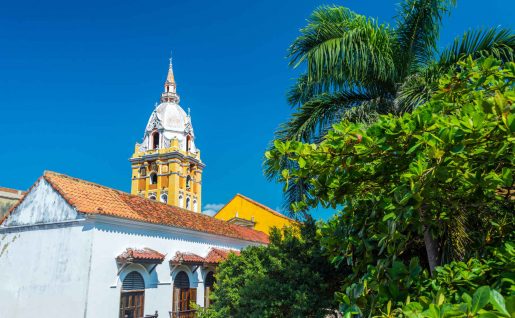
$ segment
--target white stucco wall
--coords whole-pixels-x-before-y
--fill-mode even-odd
[[[42,178],[30,191],[24,200],[0,227],[0,317],[19,318],[47,317],[58,318],[82,317],[87,318],[118,317],[122,279],[132,270],[138,271],[145,279],[145,314],[152,314],[157,310],[161,317],[168,317],[168,311],[172,310],[172,294],[173,278],[181,269],[189,274],[191,288],[197,288],[197,303],[203,306],[204,290],[203,282],[208,269],[199,268],[195,273],[189,267],[171,268],[169,262],[178,251],[196,254],[205,257],[212,247],[239,250],[251,244],[250,242],[199,232],[105,216],[78,213]],[[165,261],[149,273],[150,266],[133,264],[119,272],[115,258],[128,248],[146,248],[153,249],[166,255]]]
[[[0,227],[0,317],[18,318],[33,317],[84,317],[85,312],[92,238],[92,231],[85,230],[81,221],[77,220],[79,216],[49,185],[46,181],[41,180],[31,191],[22,203]]]
[[[12,213],[2,225],[3,227],[16,226],[39,224],[55,223],[64,221],[75,220],[82,217],[48,184],[47,180],[40,179],[37,184],[33,187],[13,213]]]
[[[189,275],[191,288],[198,287],[197,294],[197,303],[203,306],[204,288],[203,279],[207,273],[204,269],[199,268],[194,274],[188,267],[171,268],[169,262],[175,255],[176,251],[194,253],[202,256],[206,256],[211,247],[230,249],[242,249],[251,243],[192,231],[182,231],[178,229],[148,224],[119,220],[114,223],[104,223],[110,218],[105,218],[102,222],[96,221],[93,238],[92,268],[91,272],[88,302],[88,317],[117,317],[118,313],[122,280],[130,271],[135,270],[142,274],[146,284],[145,297],[145,314],[152,314],[157,310],[161,317],[168,317],[168,312],[172,310],[172,294],[173,278],[180,270],[184,270]],[[127,248],[143,248],[145,247],[153,249],[166,255],[165,261],[156,267],[150,274],[144,266],[134,264],[124,269],[118,277],[117,273],[119,269],[115,261],[116,256],[122,253]]]
[[[84,317],[88,284],[89,262],[91,251],[92,231],[84,231],[82,226],[68,224],[64,226],[40,226],[8,232],[0,231],[0,317],[18,318],[39,317]]]

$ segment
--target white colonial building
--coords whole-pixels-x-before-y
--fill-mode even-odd
[[[200,152],[195,145],[191,117],[180,107],[171,62],[160,103],[152,112],[141,143],[136,144],[134,153],[130,160],[132,168],[130,194],[54,172],[46,172],[5,216],[0,218],[0,317],[13,318],[100,318],[104,317],[137,318],[158,313],[160,317],[193,317],[191,303],[209,306],[208,294],[214,281],[213,275],[219,262],[247,246],[268,244],[268,236],[262,232],[229,223],[200,213],[202,173],[204,165],[200,159]]]
[[[158,312],[160,317],[191,317],[190,303],[195,302],[202,306],[209,305],[207,294],[213,283],[213,274],[219,261],[247,246],[268,243],[268,237],[262,232],[228,223],[211,217],[53,172],[46,172],[2,221],[0,227],[0,316],[10,318],[49,317],[91,317],[141,317]]]

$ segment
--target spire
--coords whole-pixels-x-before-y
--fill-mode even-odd
[[[175,84],[175,81],[173,71],[172,58],[172,54],[170,54],[169,63],[169,68],[167,78],[166,82],[171,83]]]
[[[176,85],[173,70],[172,60],[172,56],[170,54],[169,63],[169,67],[167,77],[164,86],[164,91],[161,96],[161,102],[173,102],[178,103],[179,101],[179,97],[176,92]]]

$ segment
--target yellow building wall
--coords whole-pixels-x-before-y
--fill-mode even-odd
[[[297,222],[255,201],[240,194],[238,194],[214,216],[215,218],[227,221],[235,217],[251,221],[253,220],[255,223],[254,229],[269,234],[272,227],[276,227],[280,229],[286,226],[291,226],[297,224]]]

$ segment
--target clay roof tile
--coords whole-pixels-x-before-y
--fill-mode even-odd
[[[123,192],[66,175],[47,171],[43,177],[65,200],[79,212],[87,214],[99,214],[145,222],[158,224],[187,229],[243,240],[266,244],[270,241],[265,233],[252,229],[232,224],[204,214],[192,212],[184,209]],[[10,213],[16,208],[12,207]],[[7,214],[2,221],[6,220]]]

